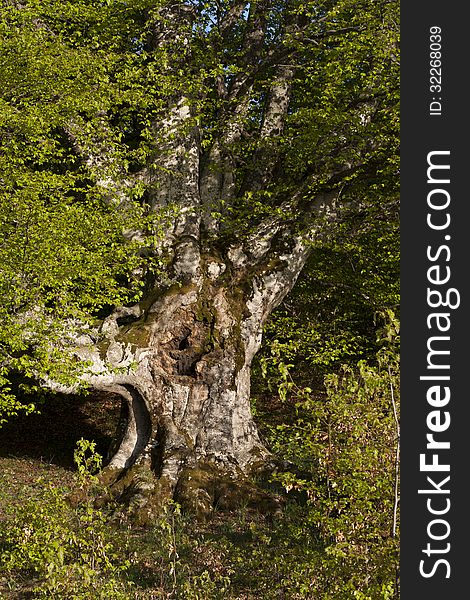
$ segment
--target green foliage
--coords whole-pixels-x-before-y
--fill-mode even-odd
[[[124,132],[104,130],[102,115],[121,102],[132,86],[131,74],[119,83],[113,75],[122,67],[122,54],[108,52],[109,46],[130,34],[135,13],[107,20],[109,6],[86,2],[3,3],[0,21],[0,169],[1,173],[0,210],[0,296],[0,422],[22,410],[31,411],[32,404],[22,404],[11,384],[11,372],[33,379],[49,377],[62,384],[76,383],[77,377],[86,365],[79,364],[66,353],[70,341],[87,331],[93,317],[110,307],[139,300],[145,282],[135,274],[150,273],[157,278],[162,272],[162,261],[144,259],[142,250],[154,246],[169,218],[162,213],[149,215],[142,202],[143,186],[137,183],[127,187],[121,171],[127,171],[130,159],[122,140]],[[114,148],[111,158],[104,158],[107,143]],[[111,33],[113,26],[122,27],[118,37]],[[129,235],[139,230],[143,237]]]
[[[109,538],[104,515],[88,506],[73,512],[63,496],[63,490],[46,487],[38,499],[31,500],[16,509],[14,519],[1,524],[1,545],[0,571],[14,576],[30,574],[39,581],[34,590],[37,598],[56,598],[85,599],[91,597],[104,599],[111,598],[118,600],[128,598],[121,576],[127,568],[126,564],[116,564],[117,555]]]
[[[180,507],[177,503],[170,501],[165,504],[159,518],[131,543],[130,551],[135,548],[133,563],[134,575],[131,570],[130,575],[136,584],[142,583],[142,565],[148,561],[152,564],[154,586],[148,596],[142,593],[142,598],[175,598],[183,600],[222,600],[228,596],[231,585],[228,569],[212,568],[214,560],[210,555],[211,550],[224,555],[219,545],[212,546],[209,554],[205,556],[205,545],[190,519],[181,513]]]
[[[80,486],[83,487],[88,484],[98,481],[97,473],[101,472],[102,462],[102,456],[96,452],[96,443],[93,441],[86,440],[82,438],[77,442],[77,446],[74,452],[74,460],[77,470],[77,479]]]
[[[398,561],[398,520],[399,368],[398,325],[392,313],[387,312],[385,328],[380,331],[378,342],[381,346],[375,366],[361,360],[356,367],[344,365],[338,373],[329,374],[325,379],[326,397],[320,397],[309,389],[297,390],[296,419],[292,424],[282,424],[272,429],[270,438],[274,449],[281,458],[291,464],[291,469],[274,477],[288,491],[303,494],[308,502],[304,517],[325,545],[325,551],[315,577],[315,597],[350,598],[393,598],[396,593]]]
[[[34,583],[34,598],[66,598],[72,600],[84,600],[91,597],[101,599],[126,600],[129,596],[129,586],[124,583],[123,576],[130,565],[115,548],[106,515],[93,507],[89,501],[74,509],[67,500],[68,495],[66,490],[39,479],[40,493],[17,506],[10,508],[6,519],[0,521],[0,573],[6,574],[9,585],[13,590],[19,578],[32,579]],[[77,482],[82,486],[85,479],[89,483],[93,478],[93,472],[100,461],[94,450],[94,443],[80,440],[76,453],[77,464],[79,468]],[[93,451],[90,457],[83,458],[87,450]]]
[[[281,371],[286,368],[300,387],[312,387],[312,383],[321,383],[325,375],[345,363],[352,365],[361,359],[373,360],[380,347],[375,338],[381,320],[377,316],[381,311],[399,309],[399,275],[400,271],[398,214],[395,206],[379,218],[370,211],[354,217],[355,223],[346,225],[331,235],[330,239],[316,245],[306,266],[291,294],[272,315],[265,328],[264,335],[265,342],[254,370],[264,376],[271,389],[277,386],[281,394],[292,387],[292,380]],[[259,380],[256,385],[259,390],[264,387]]]
[[[298,10],[307,15],[320,17],[314,24],[306,39],[291,40],[304,59],[302,67],[296,74],[296,110],[293,110],[289,124],[292,129],[284,134],[284,143],[288,145],[287,164],[297,176],[308,165],[315,170],[320,179],[339,164],[354,163],[361,151],[366,151],[369,159],[363,167],[376,175],[393,169],[396,173],[398,162],[398,120],[399,72],[398,49],[399,27],[399,3],[354,2],[343,0],[338,2],[302,3]],[[364,174],[362,167],[347,178],[352,182]],[[338,151],[338,140],[341,136],[349,141]]]
[[[26,414],[33,412],[36,406],[32,403],[26,404],[18,400],[16,396],[11,393],[10,383],[8,378],[0,374],[0,387],[1,391],[0,396],[0,426],[10,418],[15,416],[22,412]],[[5,373],[8,373],[7,369]]]
[[[17,491],[20,502],[7,507],[7,513],[0,518],[0,594],[5,585],[12,592],[27,589],[34,598],[125,600],[132,598],[178,598],[182,600],[222,600],[231,586],[228,575],[211,571],[204,562],[195,564],[193,559],[201,550],[201,540],[192,531],[189,519],[183,516],[177,503],[168,501],[150,527],[131,533],[124,514],[107,512],[93,508],[93,493],[88,493],[97,483],[96,471],[100,469],[102,458],[95,450],[95,442],[80,439],[74,454],[77,470],[72,490],[53,485],[42,478],[35,482],[33,488]],[[69,500],[78,493],[81,501],[76,505]],[[146,593],[150,580],[153,589]],[[27,502],[20,498],[24,492]]]

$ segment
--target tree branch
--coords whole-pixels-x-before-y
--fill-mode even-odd
[[[219,23],[218,28],[220,34],[224,37],[228,36],[227,35],[237,22],[247,7],[249,2],[239,1],[234,3],[225,14],[222,19]]]
[[[128,172],[126,163],[123,157],[123,153],[109,125],[106,121],[106,115],[103,113],[98,116],[97,126],[93,128],[93,134],[88,133],[89,128],[85,122],[79,122],[77,118],[71,120],[65,128],[65,132],[77,155],[81,157],[99,188],[104,192],[105,198],[109,203],[121,204],[129,201],[129,194],[138,181],[136,177],[132,177]]]

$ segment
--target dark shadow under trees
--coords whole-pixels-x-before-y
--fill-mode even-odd
[[[96,451],[106,459],[116,428],[120,411],[120,397],[112,394],[103,393],[94,395],[78,396],[50,394],[37,406],[38,411],[28,415],[21,414],[4,424],[0,431],[0,457],[26,457],[48,462],[69,470],[74,469],[74,452],[78,440],[82,438],[96,442]]]

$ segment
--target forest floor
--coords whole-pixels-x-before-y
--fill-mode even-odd
[[[178,598],[201,600],[224,598],[247,600],[258,598],[299,598],[286,578],[305,549],[301,540],[296,541],[283,525],[273,523],[260,513],[247,509],[229,513],[215,512],[207,523],[197,523],[177,512],[153,527],[131,527],[125,520],[109,525],[117,559],[130,563],[123,577],[129,585],[126,597],[139,599]],[[58,488],[65,494],[78,485],[73,457],[77,442],[80,438],[96,441],[97,452],[105,456],[115,430],[120,408],[118,401],[99,397],[71,398],[51,397],[38,413],[16,418],[0,429],[0,524],[31,499],[41,505],[46,487]],[[19,600],[39,597],[33,591],[38,582],[37,574],[19,569],[18,573],[0,573],[0,598]],[[282,407],[270,398],[270,405],[258,408],[270,413],[273,423]],[[288,520],[295,523],[296,502],[292,504]],[[76,597],[58,594],[45,597],[63,598]],[[89,599],[103,597],[97,593]],[[280,550],[287,554],[279,556]]]

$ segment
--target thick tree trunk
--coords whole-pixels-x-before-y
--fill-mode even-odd
[[[103,341],[98,345],[83,344],[77,354],[93,364],[93,373],[86,378],[93,389],[119,394],[124,402],[117,436],[105,476],[114,494],[130,503],[140,516],[150,516],[165,497],[173,496],[188,509],[203,517],[215,507],[228,508],[242,501],[262,505],[263,510],[278,510],[277,502],[247,482],[249,475],[264,467],[269,460],[269,453],[260,440],[250,409],[250,369],[253,358],[260,347],[263,323],[272,309],[292,286],[305,258],[305,251],[300,251],[288,261],[280,259],[262,273],[254,273],[240,267],[246,260],[242,252],[234,252],[235,258],[229,263],[209,257],[202,261],[201,275],[185,286],[174,286],[133,307],[119,310],[104,322],[102,328]]]

